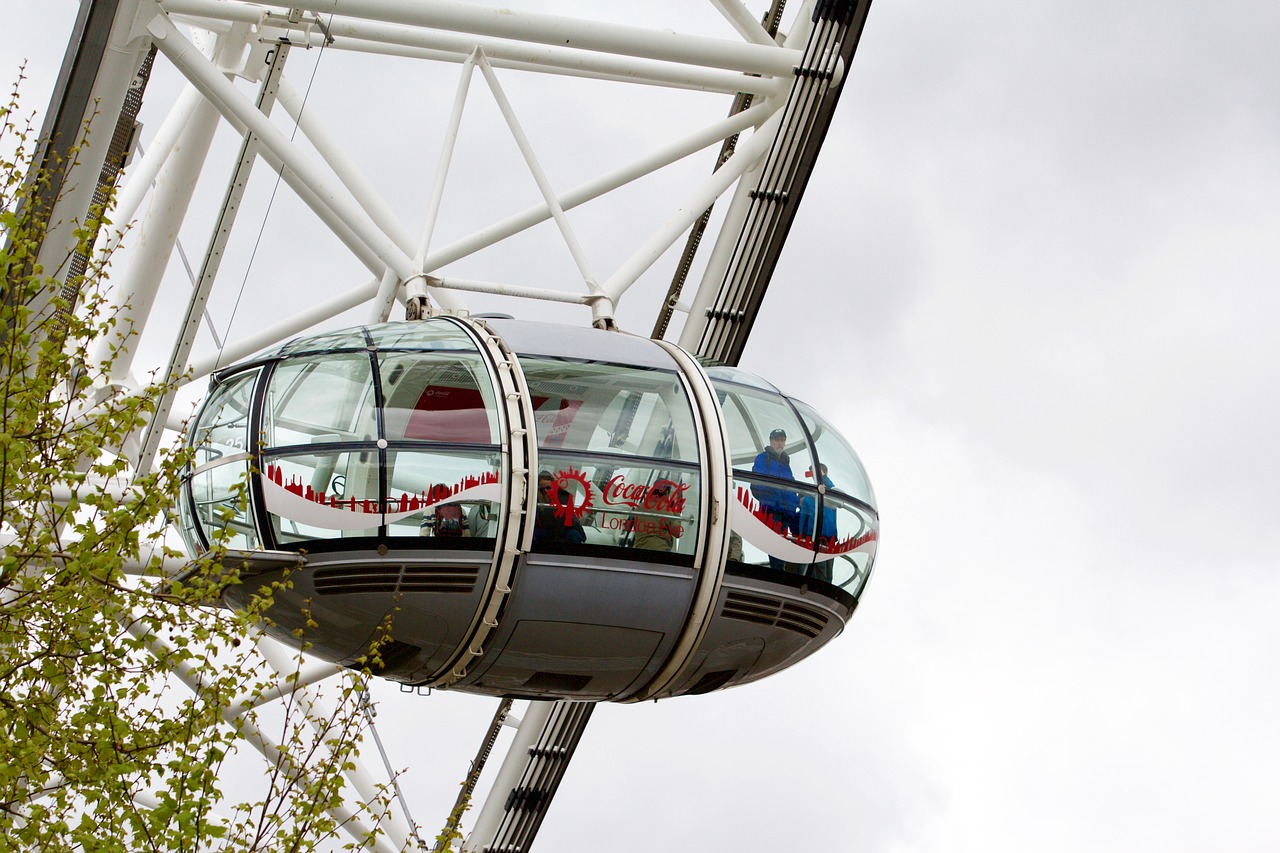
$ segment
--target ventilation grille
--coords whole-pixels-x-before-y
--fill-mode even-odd
[[[400,592],[453,592],[466,593],[471,591],[477,580],[479,570],[475,567],[443,566],[426,566],[417,565],[405,567],[400,584]]]
[[[478,577],[478,568],[452,565],[414,565],[371,568],[354,566],[316,569],[313,580],[317,595],[334,595],[360,593],[468,593],[473,589]]]
[[[817,637],[826,626],[829,619],[828,615],[819,610],[802,604],[784,601],[775,597],[728,591],[722,615],[728,618],[784,628],[811,638]]]

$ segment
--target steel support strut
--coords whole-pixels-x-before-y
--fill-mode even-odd
[[[594,708],[592,703],[565,701],[531,703],[472,832],[461,849],[463,853],[527,853],[540,827],[548,806],[560,783]]]
[[[847,76],[872,0],[825,0],[816,6],[801,65],[794,69],[795,78],[777,132],[765,161],[740,182],[680,340],[681,345],[701,356],[732,365],[739,361],[830,124],[841,92],[842,74]]]
[[[54,275],[65,283],[64,297],[75,299],[77,277],[84,271],[89,257],[78,247],[93,246],[93,236],[84,239],[78,231],[101,211],[114,187],[132,141],[136,114],[151,66],[150,44],[134,35],[130,26],[139,0],[83,0],[38,143],[28,181],[40,177],[32,201],[33,233],[43,235],[36,262],[47,275]]]

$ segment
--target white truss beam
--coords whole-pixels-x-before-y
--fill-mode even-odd
[[[326,222],[336,221],[347,226],[347,233],[338,236],[358,239],[360,246],[348,246],[354,250],[362,248],[372,252],[384,267],[390,267],[403,279],[414,274],[410,259],[404,251],[368,218],[364,211],[334,185],[329,175],[300,155],[283,134],[237,90],[231,82],[181,34],[168,18],[162,15],[152,19],[148,27],[162,53],[225,117],[239,128],[247,128],[259,137],[262,144],[276,159],[282,179]]]
[[[649,59],[772,77],[789,75],[802,57],[801,52],[757,43],[745,43],[526,11],[490,8],[451,0],[435,0],[427,4],[414,0],[300,0],[275,6],[199,0],[163,0],[162,7],[170,13],[248,22],[260,22],[264,11],[294,8],[324,16],[333,15],[547,45],[571,45],[580,50]]]

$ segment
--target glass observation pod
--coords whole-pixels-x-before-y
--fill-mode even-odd
[[[855,453],[822,416],[751,374],[725,367],[704,368],[677,346],[615,332],[488,318],[438,318],[361,327],[293,341],[266,355],[218,374],[188,438],[195,454],[180,499],[183,536],[194,555],[220,544],[244,582],[224,589],[224,604],[241,609],[247,592],[288,576],[270,611],[269,634],[327,660],[354,666],[379,642],[377,674],[400,682],[518,698],[632,701],[701,693],[762,678],[804,658],[841,633],[872,571],[879,519],[871,486]]]

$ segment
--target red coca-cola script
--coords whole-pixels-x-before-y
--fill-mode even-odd
[[[689,488],[689,484],[678,484],[668,480],[659,480],[651,485],[640,483],[628,483],[622,475],[617,475],[606,482],[603,487],[602,502],[607,505],[616,506],[627,506],[634,509],[681,514],[685,505],[685,494]]]

